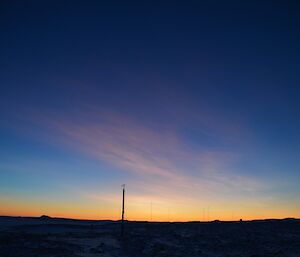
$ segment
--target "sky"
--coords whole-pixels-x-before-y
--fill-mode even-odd
[[[0,215],[68,217],[86,219],[121,219],[121,185],[126,184],[125,219],[154,221],[227,220],[300,217],[300,75],[300,15],[300,5],[295,1],[163,1],[159,3],[148,1],[119,3],[112,1],[63,1],[3,1],[0,10],[0,186]]]

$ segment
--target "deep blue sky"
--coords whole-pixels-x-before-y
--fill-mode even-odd
[[[272,217],[299,216],[299,199],[300,88],[300,15],[300,4],[294,1],[216,1],[119,3],[100,3],[81,1],[8,1],[1,3],[0,70],[0,123],[0,189],[3,209],[0,213],[37,215],[45,212],[62,216],[117,218],[118,207],[114,202],[116,191],[124,181],[132,186],[133,202],[169,202],[174,210],[179,200],[167,198],[175,192],[163,190],[179,184],[176,195],[191,206],[201,197],[200,209],[173,215],[178,220],[201,218],[199,213],[211,206],[216,209],[215,217],[227,219],[242,201],[250,204],[236,212],[247,217]],[[112,200],[102,203],[106,211],[101,214],[92,209],[85,213],[78,211],[82,204],[94,206],[100,195],[110,195]],[[57,199],[57,195],[62,196],[62,204],[69,203],[72,208],[68,211],[62,211],[59,205],[52,204],[50,209],[40,203]],[[132,218],[143,219],[142,207],[132,206]],[[73,188],[82,188],[78,202],[65,192],[77,191]],[[28,211],[16,207],[19,200],[28,203]],[[197,191],[198,185],[207,187],[208,197]],[[164,220],[163,211],[158,211],[157,219]],[[145,185],[156,189],[146,191]],[[195,188],[188,186],[195,180]],[[257,212],[250,213],[248,207]],[[284,210],[276,209],[279,204]]]

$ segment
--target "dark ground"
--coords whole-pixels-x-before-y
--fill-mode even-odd
[[[192,256],[217,257],[300,257],[300,220],[296,219],[254,221],[232,222],[204,222],[170,223],[125,222],[125,237],[120,237],[120,223],[112,221],[88,221],[64,219],[39,218],[0,217],[0,257],[76,257],[80,256],[93,257],[99,256],[108,257],[118,256],[123,257],[165,257],[169,256],[188,257]]]

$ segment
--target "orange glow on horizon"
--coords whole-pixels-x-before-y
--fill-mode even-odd
[[[167,208],[154,204],[152,208],[152,216],[151,213],[150,206],[144,207],[138,206],[132,206],[128,204],[125,214],[125,219],[132,221],[184,222],[189,221],[211,221],[215,220],[228,221],[241,219],[246,220],[277,218],[279,219],[292,217],[296,218],[299,217],[300,208],[291,207],[291,208],[283,211],[275,207],[269,210],[265,210],[237,209],[233,213],[230,209],[202,208],[193,208],[183,209],[173,207]],[[45,215],[52,217],[63,218],[85,219],[92,220],[117,220],[121,219],[121,206],[114,206],[114,208],[101,208],[101,206],[85,205],[87,206],[77,205],[72,206],[65,203],[59,203],[54,205],[43,202],[35,202],[21,201],[18,199],[0,199],[1,206],[3,207],[0,215],[5,216],[17,216],[38,217]],[[294,215],[290,215],[292,212]]]

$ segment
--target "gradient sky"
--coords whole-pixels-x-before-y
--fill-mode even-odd
[[[300,4],[294,1],[197,1],[180,3],[168,2],[158,4],[149,1],[137,4],[103,3],[67,1],[5,1],[0,6],[0,88],[0,215],[49,216],[100,219],[119,219],[121,214],[121,184],[126,184],[126,218],[133,220],[156,220],[163,221],[252,219],[267,218],[300,217],[300,42]]]

